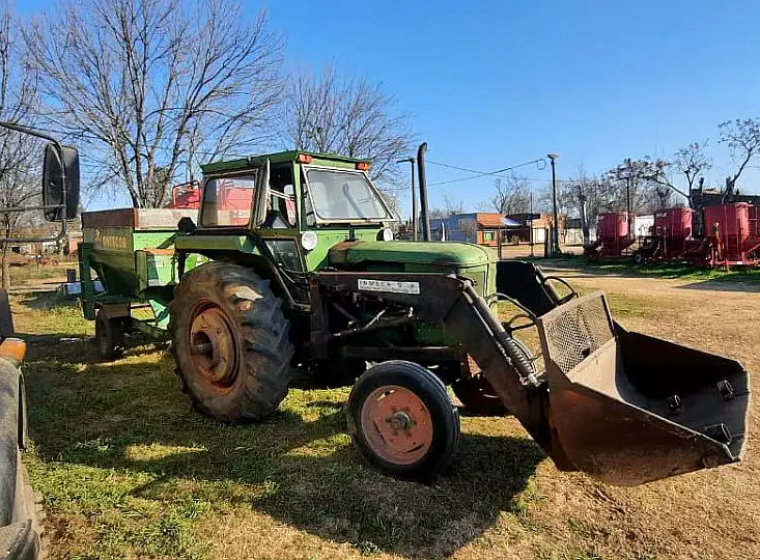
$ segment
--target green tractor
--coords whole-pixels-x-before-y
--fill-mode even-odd
[[[422,144],[419,155],[423,242],[393,240],[394,215],[368,176],[369,162],[337,155],[292,151],[204,165],[200,210],[115,210],[83,214],[84,242],[79,248],[84,315],[96,321],[96,335],[103,357],[114,358],[123,347],[125,331],[169,332],[180,381],[197,411],[220,421],[259,420],[274,412],[286,396],[295,367],[303,367],[329,384],[354,384],[348,403],[348,427],[359,452],[381,472],[420,480],[438,474],[451,462],[459,436],[459,414],[446,388],[449,384],[466,407],[483,412],[513,414],[561,470],[581,470],[610,483],[630,485],[740,460],[749,396],[748,376],[739,363],[626,330],[613,321],[602,293],[578,298],[565,282],[548,276],[530,262],[498,261],[489,249],[466,243],[430,242]],[[516,323],[498,318],[499,302],[507,302],[538,335],[541,360],[515,336]],[[136,309],[150,308],[152,319],[137,319]],[[105,290],[95,292],[93,271]]]

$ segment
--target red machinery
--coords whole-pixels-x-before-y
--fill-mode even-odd
[[[632,213],[610,213],[600,214],[597,229],[597,240],[584,248],[584,255],[591,260],[611,260],[627,256],[627,251],[636,240],[632,230],[632,225],[635,218]]]
[[[244,225],[249,221],[252,204],[253,189],[236,186],[233,182],[219,186],[218,199],[216,211],[227,213],[226,220],[233,225]],[[178,209],[199,209],[201,200],[201,187],[198,181],[191,182],[174,185],[171,192],[171,208]]]
[[[754,266],[760,263],[757,252],[760,247],[760,233],[758,229],[758,207],[742,202],[704,207],[704,219],[706,237],[709,241],[708,266],[728,266],[733,265]]]
[[[639,247],[633,254],[634,262],[639,263],[650,261],[689,261],[696,266],[729,266],[733,265],[754,266],[760,263],[760,237],[758,226],[758,208],[747,203],[739,202],[706,207],[702,209],[706,231],[705,239],[696,239],[692,237],[692,224],[693,210],[686,208],[673,208],[660,210],[655,213],[655,222],[650,235],[640,239]]]
[[[237,225],[247,223],[252,203],[252,190],[247,188],[239,188],[233,184],[221,190],[219,209],[234,213],[232,218]],[[173,185],[171,193],[171,208],[178,209],[200,209],[201,195],[201,187],[199,181],[194,181]],[[285,203],[285,212],[289,223],[294,224],[296,219],[296,208],[294,200],[288,199]]]
[[[662,261],[691,260],[696,264],[704,262],[707,241],[700,239],[693,239],[692,234],[692,226],[693,210],[689,208],[668,208],[656,211],[654,217],[654,224],[649,235],[640,239],[638,249],[632,253],[634,262],[638,264],[655,260]]]
[[[200,209],[200,185],[198,181],[193,181],[191,182],[178,184],[172,187],[171,197],[172,195],[171,207],[177,209]]]

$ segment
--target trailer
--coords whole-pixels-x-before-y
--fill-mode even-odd
[[[159,340],[166,339],[172,288],[179,280],[178,257],[174,250],[174,240],[178,232],[177,225],[181,219],[197,220],[198,211],[190,209],[139,209],[129,208],[82,213],[83,240],[78,251],[82,307],[85,318],[95,321],[96,340],[101,357],[114,360],[124,351],[124,333],[141,332]],[[193,255],[184,263],[188,270],[206,259]]]

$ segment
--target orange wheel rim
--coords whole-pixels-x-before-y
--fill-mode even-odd
[[[237,372],[236,345],[233,330],[223,310],[211,302],[202,302],[194,311],[189,334],[190,353],[197,372],[201,381],[213,391],[219,393],[226,393],[234,383]]]
[[[433,426],[430,411],[421,399],[411,390],[399,386],[389,385],[374,390],[364,402],[361,412],[361,427],[369,446],[376,455],[386,461],[394,464],[405,465],[416,463],[424,457],[432,445],[433,435]]]

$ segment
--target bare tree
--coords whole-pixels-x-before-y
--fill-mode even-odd
[[[464,213],[464,204],[462,200],[456,201],[445,195],[443,197],[443,207],[435,207],[429,210],[429,218],[434,219],[443,219]]]
[[[530,188],[527,180],[514,176],[502,178],[497,178],[495,184],[495,191],[490,200],[491,205],[494,211],[504,214],[512,214],[528,212],[530,207]]]
[[[41,76],[40,90],[51,104],[47,111],[51,121],[88,149],[88,160],[97,163],[103,184],[113,182],[126,189],[135,207],[157,207],[166,204],[168,186],[183,165],[193,165],[199,156],[207,160],[247,151],[268,137],[267,124],[282,88],[280,76],[282,41],[268,30],[265,12],[251,22],[237,4],[224,0],[73,0],[39,20],[24,37]]]
[[[719,125],[720,137],[720,142],[726,144],[737,162],[737,171],[726,179],[726,191],[730,192],[734,190],[736,182],[749,164],[760,152],[760,119],[756,118],[747,119],[736,119],[732,121],[727,121]]]
[[[464,204],[462,200],[455,200],[446,195],[445,194],[443,198],[444,204],[445,212],[448,217],[464,213]]]
[[[697,142],[692,143],[687,146],[676,151],[671,161],[659,159],[653,160],[648,157],[637,161],[641,162],[641,166],[638,170],[641,178],[656,183],[654,190],[655,197],[659,200],[661,205],[673,205],[672,192],[676,193],[687,199],[689,205],[693,207],[692,192],[694,184],[698,177],[711,167],[711,161],[704,152],[707,141],[701,143]],[[674,170],[685,178],[687,187],[685,191],[676,186],[670,175],[670,170]],[[668,191],[672,191],[669,195]]]
[[[665,171],[670,164],[664,160],[659,159],[653,160],[646,155],[644,158],[635,160],[627,158],[619,165],[607,172],[605,179],[609,185],[609,193],[610,209],[616,211],[623,211],[630,210],[633,214],[650,213],[658,209],[672,204],[671,184],[665,182]]]
[[[20,49],[17,32],[19,24],[12,16],[6,3],[2,2],[0,6],[0,120],[33,125],[32,119],[38,110],[36,93],[37,83],[34,71],[28,67],[25,53]],[[0,128],[0,205],[4,209],[28,206],[38,194],[39,189],[34,179],[40,146],[35,138]],[[0,237],[13,238],[19,227],[30,224],[30,214],[14,212],[0,214]],[[1,257],[2,288],[6,290],[10,289],[10,243],[3,243]]]
[[[712,167],[712,162],[705,152],[708,142],[706,139],[704,142],[695,142],[691,143],[687,146],[676,151],[673,157],[672,164],[675,169],[685,177],[687,185],[687,192],[690,193],[694,188],[695,181],[706,171]]]
[[[409,150],[411,137],[407,117],[396,110],[394,99],[383,92],[381,84],[373,84],[365,78],[342,79],[332,67],[327,67],[318,79],[307,73],[300,73],[291,80],[286,95],[284,125],[282,133],[284,143],[297,149],[321,152],[333,152],[357,158],[370,160],[372,164],[370,172],[373,178],[379,182],[393,183],[397,178],[400,170],[395,161]]]
[[[581,221],[581,227],[583,232],[584,244],[590,244],[590,231],[591,225],[596,223],[600,213],[607,210],[610,196],[611,186],[609,181],[588,175],[585,170],[581,167],[573,178],[571,178],[562,184],[559,199],[560,203],[565,202],[568,207],[576,209]]]

